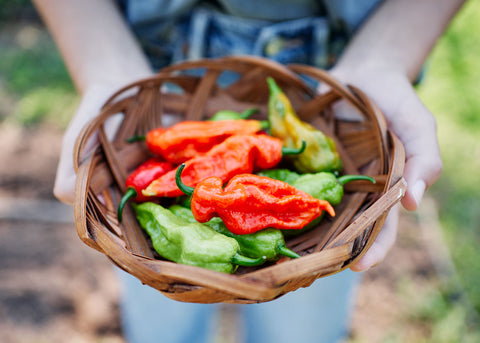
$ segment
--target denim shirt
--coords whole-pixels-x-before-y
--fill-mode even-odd
[[[266,57],[282,63],[303,63],[326,69],[332,66],[354,33],[382,0],[224,0],[210,1],[188,0],[118,0],[124,14],[155,69],[186,59],[212,58],[228,55],[254,55]]]

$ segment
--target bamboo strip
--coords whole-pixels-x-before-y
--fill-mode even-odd
[[[99,114],[83,129],[74,149],[74,163],[77,176],[74,212],[77,233],[84,243],[102,253],[113,263],[170,298],[180,301],[204,303],[251,303],[271,301],[301,287],[307,287],[317,279],[342,271],[367,251],[378,234],[390,208],[402,198],[406,187],[402,178],[405,156],[403,147],[397,138],[388,131],[380,110],[361,90],[341,84],[324,71],[301,65],[286,66],[261,58],[238,56],[221,59],[193,61],[169,66],[153,77],[137,81],[118,90],[106,103]],[[121,226],[116,219],[116,207],[123,191],[126,176],[150,155],[142,143],[125,144],[125,138],[133,134],[143,133],[162,124],[167,126],[182,120],[207,118],[219,110],[228,109],[240,112],[248,108],[260,108],[256,118],[265,119],[267,115],[268,88],[264,78],[272,76],[289,97],[301,117],[333,137],[345,166],[343,173],[360,173],[374,176],[378,182],[374,185],[363,182],[354,182],[345,186],[345,201],[337,207],[337,218],[323,221],[318,227],[297,237],[287,238],[287,245],[300,254],[301,258],[291,260],[287,258],[255,268],[240,267],[236,274],[229,275],[191,266],[182,265],[163,260],[154,250],[139,225],[130,206],[126,206]],[[348,101],[361,116],[353,121],[337,118],[335,111],[337,101]],[[123,117],[113,143],[109,141],[103,128],[106,120]],[[321,96],[300,78],[302,73],[329,86],[331,91]],[[236,73],[240,77],[225,88],[217,84],[224,71]],[[192,69],[206,71],[202,76],[187,75]],[[182,92],[169,92],[170,84],[179,86]],[[92,150],[92,142],[99,139],[99,146]]]

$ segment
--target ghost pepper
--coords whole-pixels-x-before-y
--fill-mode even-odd
[[[167,209],[150,201],[134,206],[137,218],[142,228],[147,232],[151,239],[153,247],[163,258],[177,263],[200,267],[226,273],[233,273],[238,265],[247,266],[256,266],[261,264],[266,260],[262,258],[254,259],[239,254],[239,244],[234,239],[218,233],[208,226],[200,223],[192,223],[175,215]]]
[[[219,233],[235,239],[239,244],[240,248],[240,252],[246,256],[253,258],[259,258],[263,257],[267,260],[277,260],[281,255],[293,258],[301,257],[293,251],[287,248],[282,231],[274,228],[267,228],[251,234],[246,234],[238,235],[234,234],[228,230],[223,222],[220,218],[216,217],[205,223]],[[190,208],[188,208],[178,205],[173,205],[168,209],[174,214],[191,222],[197,222]]]
[[[173,165],[171,163],[155,158],[150,158],[135,169],[127,178],[125,184],[127,190],[123,196],[118,207],[117,215],[119,222],[122,222],[122,215],[124,207],[129,200],[131,199],[136,202],[143,202],[152,198],[143,195],[142,190],[148,186],[152,181],[164,174],[173,169]]]
[[[298,189],[303,191],[318,199],[326,200],[333,206],[339,205],[344,195],[344,186],[346,183],[358,180],[365,180],[374,183],[376,182],[374,178],[364,175],[345,175],[338,177],[334,174],[329,172],[322,172],[311,174],[299,174],[293,171],[286,169],[272,169],[259,172],[259,175],[269,177],[286,182]],[[300,230],[283,230],[285,236],[297,235],[306,231],[316,226],[321,222],[322,215]]]
[[[254,134],[264,129],[264,124],[256,120],[247,120],[239,119],[237,120],[199,121],[183,121],[168,128],[160,128],[154,129],[148,132],[145,138],[147,148],[153,153],[161,156],[171,163],[178,164],[182,163],[189,159],[206,152],[232,135],[245,134]]]
[[[259,172],[258,175],[265,176],[286,182],[294,187],[303,191],[318,199],[326,200],[333,206],[340,204],[344,194],[344,190],[343,186],[347,183],[354,181],[363,180],[375,183],[375,179],[369,176],[363,175],[343,175],[338,177],[334,174],[329,172],[325,172],[301,174],[285,169],[271,169]]]
[[[323,171],[340,171],[342,167],[342,163],[333,139],[311,125],[301,120],[295,112],[288,98],[270,76],[267,80],[270,91],[268,106],[268,119],[271,136],[280,138],[286,147],[300,147],[302,140],[306,141],[307,147],[303,153],[292,157],[293,164],[297,171],[301,173],[311,173]]]
[[[192,212],[196,220],[200,222],[206,222],[215,217],[221,218],[228,230],[235,234],[250,234],[269,227],[280,229],[300,229],[321,215],[324,211],[328,212],[331,216],[335,215],[334,209],[327,201],[316,199],[304,192],[297,189],[282,181],[252,174],[240,174],[233,177],[223,189],[223,181],[217,177],[210,177],[203,180],[193,188],[183,184],[180,175],[185,165],[183,163],[178,169],[176,176],[177,186],[186,194],[192,194],[191,205]]]
[[[295,149],[283,148],[282,143],[279,139],[263,134],[254,134],[250,135],[235,135],[228,138],[224,141],[216,146],[206,153],[185,162],[185,170],[183,176],[185,185],[194,186],[207,177],[215,176],[220,178],[222,182],[226,182],[236,174],[245,173],[251,173],[255,170],[272,168],[277,165],[285,154],[293,154],[301,152],[305,148],[304,144],[299,150]],[[178,167],[153,181],[142,193],[146,196],[169,197],[176,197],[184,194],[177,186],[175,179],[175,175],[178,169]]]
[[[215,114],[209,119],[213,121],[224,120],[232,120],[247,119],[252,115],[257,112],[259,110],[255,108],[251,108],[241,112],[237,112],[232,110],[221,110],[215,113]]]

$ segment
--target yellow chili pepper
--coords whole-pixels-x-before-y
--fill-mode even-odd
[[[285,147],[298,148],[302,145],[302,141],[306,141],[306,148],[304,152],[291,157],[295,168],[301,173],[314,173],[324,171],[334,172],[342,170],[342,162],[336,148],[335,143],[332,138],[328,136],[308,123],[301,120],[295,112],[288,98],[271,77],[267,77],[267,82],[269,86],[270,92],[268,107],[268,118],[270,129],[270,134],[275,137],[281,139]]]

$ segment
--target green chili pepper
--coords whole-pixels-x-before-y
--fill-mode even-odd
[[[258,110],[257,108],[252,108],[241,112],[240,113],[232,110],[222,110],[215,113],[215,114],[209,119],[213,121],[222,120],[230,120],[247,119],[253,114],[259,111]]]
[[[154,249],[164,258],[178,263],[183,264],[201,267],[212,270],[228,273],[232,273],[236,270],[237,265],[248,266],[254,266],[262,264],[265,260],[264,258],[253,259],[244,256],[239,253],[240,249],[239,245],[235,239],[219,234],[209,226],[199,223],[192,223],[175,215],[170,211],[157,204],[150,202],[146,202],[139,205],[134,205],[135,212],[138,220],[143,229],[148,233],[152,241]]]
[[[288,98],[271,77],[267,77],[267,81],[270,91],[268,106],[268,119],[270,130],[270,134],[275,137],[280,138],[286,147],[300,147],[302,139],[306,141],[307,147],[303,153],[297,156],[291,158],[296,169],[302,173],[313,173],[323,171],[340,171],[342,167],[342,163],[336,148],[335,142],[329,137],[309,124],[301,120],[295,112]]]
[[[235,239],[238,243],[240,247],[240,252],[245,255],[252,258],[264,258],[267,260],[277,260],[280,254],[291,258],[297,258],[301,256],[286,247],[285,241],[281,230],[269,228],[250,234],[238,235],[234,234],[228,230],[223,222],[220,218],[216,217],[204,224],[209,226],[219,233]],[[190,209],[179,205],[172,205],[169,209],[172,213],[192,223],[197,223]]]
[[[297,173],[288,169],[269,169],[267,170],[263,170],[257,173],[258,175],[263,176],[269,177],[273,179],[279,180],[287,183],[293,186],[293,184],[300,176],[301,175]]]
[[[259,111],[258,110],[257,108],[251,108],[239,113],[239,112],[234,111],[230,110],[222,110],[215,113],[210,119],[211,121],[230,120],[248,119],[251,115]],[[260,120],[262,130],[266,130],[269,128],[269,124],[267,120],[262,120],[261,122]]]
[[[337,178],[333,173],[323,172],[318,173],[301,175],[294,183],[294,187],[303,191],[313,196],[314,198],[326,200],[333,206],[340,204],[344,194],[344,185],[349,182],[359,180],[366,180],[375,183],[375,179],[371,177],[363,175],[344,175]]]

